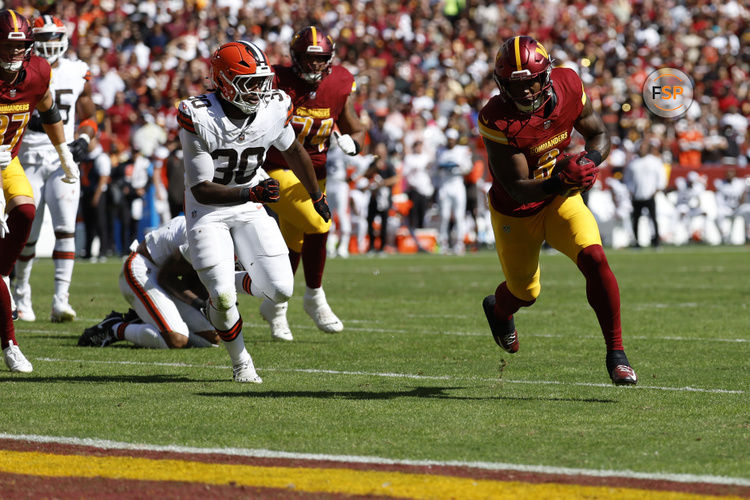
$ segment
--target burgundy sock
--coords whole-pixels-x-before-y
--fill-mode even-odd
[[[296,274],[296,272],[299,266],[301,255],[301,254],[290,249],[289,250],[289,258],[290,262],[293,272],[293,274]]]
[[[35,213],[35,208],[33,204],[23,204],[17,206],[8,213],[7,224],[9,231],[4,238],[0,239],[0,274],[7,276],[9,275],[29,236]]]
[[[0,344],[3,349],[7,348],[11,343],[17,344],[15,337],[15,332],[11,312],[10,293],[3,280],[0,279]]]
[[[577,264],[586,280],[586,294],[589,303],[594,310],[600,325],[608,351],[623,349],[621,334],[620,309],[620,297],[618,285],[615,277],[608,264],[603,248],[599,245],[592,245],[581,251],[577,258]]]
[[[507,282],[502,282],[497,288],[495,292],[495,300],[494,313],[497,318],[507,321],[511,319],[514,313],[518,311],[522,307],[530,307],[536,300],[528,301],[524,301],[514,296],[509,290],[507,286]]]
[[[326,247],[328,232],[320,234],[305,234],[302,251],[302,259],[304,270],[306,285],[310,288],[320,288],[327,255]]]

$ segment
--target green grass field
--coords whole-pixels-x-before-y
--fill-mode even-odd
[[[105,348],[80,348],[75,344],[80,333],[113,309],[127,309],[117,287],[118,260],[96,264],[77,262],[70,301],[80,317],[72,324],[58,325],[47,322],[52,286],[52,262],[44,258],[35,264],[32,280],[37,323],[16,323],[18,341],[35,368],[29,376],[0,371],[3,433],[90,438],[164,445],[253,448],[305,453],[376,456],[396,459],[476,461],[659,473],[680,473],[750,478],[750,261],[747,248],[686,247],[661,252],[624,250],[607,252],[620,285],[625,349],[640,378],[638,388],[613,387],[604,366],[605,347],[594,314],[586,302],[583,277],[563,255],[542,255],[542,296],[532,308],[516,314],[522,350],[511,357],[493,343],[480,305],[502,279],[494,252],[482,252],[462,257],[423,255],[328,260],[325,284],[330,304],[345,323],[345,332],[335,335],[319,332],[302,310],[303,273],[297,273],[296,296],[290,301],[289,318],[296,339],[291,343],[271,342],[269,330],[258,314],[258,299],[240,297],[246,343],[264,380],[262,385],[232,383],[228,356],[223,348],[164,351],[136,349],[124,343]]]

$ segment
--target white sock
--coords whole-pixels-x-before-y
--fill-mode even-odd
[[[124,330],[124,338],[136,345],[143,347],[158,349],[168,349],[168,345],[157,329],[153,325],[142,323],[137,323],[133,324],[128,324]]]
[[[73,273],[75,250],[75,239],[71,237],[69,238],[58,238],[55,243],[53,256],[53,260],[55,271],[54,275],[55,283],[55,295],[62,297],[68,294]],[[59,257],[55,258],[56,253]]]
[[[233,366],[243,363],[251,358],[245,347],[243,334],[240,332],[235,339],[229,342],[223,342],[224,345],[232,361]]]

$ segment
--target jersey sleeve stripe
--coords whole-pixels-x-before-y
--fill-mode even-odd
[[[293,105],[290,105],[288,109],[287,117],[285,122],[284,127],[288,126],[292,119],[293,115]]]
[[[190,132],[194,134],[196,133],[194,124],[191,118],[187,115],[180,111],[177,117],[178,123],[181,127]]]
[[[83,78],[84,78],[85,81],[90,81],[92,77],[91,71],[89,70],[87,70]]]
[[[498,143],[507,145],[508,143],[507,137],[501,132],[497,130],[488,127],[479,122],[479,131],[482,136],[488,139]]]

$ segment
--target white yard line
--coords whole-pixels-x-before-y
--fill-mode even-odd
[[[531,465],[495,462],[475,462],[396,459],[382,457],[349,455],[331,455],[311,453],[300,453],[260,449],[234,448],[204,448],[173,445],[157,445],[85,438],[0,433],[0,439],[29,441],[29,442],[87,446],[104,449],[130,450],[212,455],[212,454],[261,458],[277,458],[295,460],[328,461],[335,462],[392,465],[445,467],[458,467],[500,471],[509,471],[578,476],[626,478],[687,483],[703,483],[723,485],[750,486],[750,479],[724,476],[638,472],[630,470],[606,470],[584,469],[538,465]]]
[[[258,371],[273,372],[312,373],[334,375],[379,377],[388,378],[399,378],[423,380],[452,380],[456,381],[469,380],[483,382],[499,382],[511,384],[548,385],[562,385],[592,387],[601,387],[614,388],[611,384],[603,383],[569,382],[541,380],[518,380],[491,378],[475,377],[433,376],[403,373],[330,370],[317,369],[269,368],[257,367]],[[211,368],[229,370],[229,365],[222,366],[216,365],[203,365],[180,363],[125,361],[97,360],[71,359],[38,357],[34,361],[85,364],[83,363],[117,365],[156,366],[191,368]],[[653,390],[726,394],[744,394],[747,392],[740,390],[733,390],[718,388],[697,388],[688,386],[682,387],[650,386],[639,385],[627,389],[636,390],[646,389]]]

